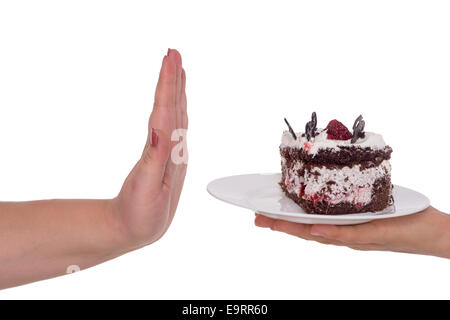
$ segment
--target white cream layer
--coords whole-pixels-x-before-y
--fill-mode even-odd
[[[337,150],[342,146],[352,146],[364,148],[369,147],[375,150],[383,149],[386,145],[381,135],[370,132],[365,132],[365,138],[359,138],[355,143],[351,144],[351,139],[347,140],[334,140],[328,139],[326,130],[322,129],[316,131],[320,134],[308,141],[306,137],[302,137],[302,133],[296,133],[298,139],[294,139],[289,131],[284,131],[282,136],[281,147],[290,147],[302,149],[306,149],[310,155],[314,155],[321,149],[328,149],[326,148]]]
[[[323,166],[313,168],[311,173],[306,169],[303,176],[299,176],[298,171],[303,167],[303,162],[299,161],[295,163],[291,169],[283,168],[286,179],[284,182],[289,192],[310,200],[315,196],[320,195],[319,200],[323,200],[324,195],[329,203],[334,204],[342,202],[349,202],[354,204],[363,205],[367,204],[371,201],[373,185],[376,180],[390,174],[391,172],[391,166],[388,160],[384,160],[380,165],[373,167],[361,170],[359,165],[355,165],[351,167],[346,166],[340,169],[329,169]],[[304,185],[303,195],[300,194],[302,185]],[[334,184],[326,184],[330,181],[334,181]],[[315,171],[321,175],[313,175]]]

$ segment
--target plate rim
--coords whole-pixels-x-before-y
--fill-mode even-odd
[[[315,219],[320,220],[328,220],[332,219],[341,220],[372,220],[392,218],[410,215],[421,212],[430,206],[430,199],[422,193],[409,188],[394,184],[394,187],[408,190],[422,195],[426,200],[426,204],[417,211],[404,213],[395,213],[378,214],[371,212],[372,215],[358,213],[354,214],[332,215],[313,214],[305,213],[272,212],[267,212],[261,209],[253,208],[249,206],[240,205],[219,197],[212,192],[211,193],[210,186],[215,182],[226,179],[235,177],[252,176],[261,176],[280,175],[280,173],[251,173],[249,174],[242,174],[227,176],[215,179],[209,182],[206,187],[208,193],[215,198],[226,203],[242,208],[248,209],[258,213],[265,213],[287,217]]]

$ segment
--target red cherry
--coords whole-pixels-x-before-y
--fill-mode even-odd
[[[327,138],[333,140],[347,140],[352,138],[352,134],[351,133],[345,125],[340,122],[336,120],[331,120],[327,126],[326,128],[327,132]]]

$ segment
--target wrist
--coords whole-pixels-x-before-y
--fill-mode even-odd
[[[122,254],[131,251],[140,247],[139,243],[134,239],[127,226],[125,222],[121,213],[121,210],[117,196],[116,198],[106,200],[106,212],[105,216],[106,224],[111,233],[111,235],[115,239],[111,242],[115,244],[115,249],[118,253]]]
[[[438,249],[439,247],[437,254],[438,256],[446,258],[450,258],[450,215],[440,212],[436,210],[440,217],[441,222],[440,227],[440,234],[438,242]]]
[[[443,213],[431,206],[425,210],[422,216],[425,220],[421,220],[420,225],[423,227],[418,231],[428,236],[423,237],[422,241],[417,245],[423,247],[419,253],[448,258],[450,258],[450,215]]]

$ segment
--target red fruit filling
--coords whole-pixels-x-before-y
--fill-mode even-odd
[[[331,120],[327,126],[326,128],[327,132],[327,138],[333,140],[347,140],[352,138],[352,134],[351,133],[345,125],[340,122],[336,120]]]
[[[327,195],[320,195],[316,193],[308,197],[308,200],[313,202],[315,204],[320,201],[330,201],[331,198]]]
[[[302,198],[304,196],[305,192],[305,187],[306,187],[304,183],[301,183],[299,195],[299,198]]]
[[[287,174],[285,178],[285,184],[287,188],[288,186],[288,189],[291,185],[289,180],[289,176]]]

